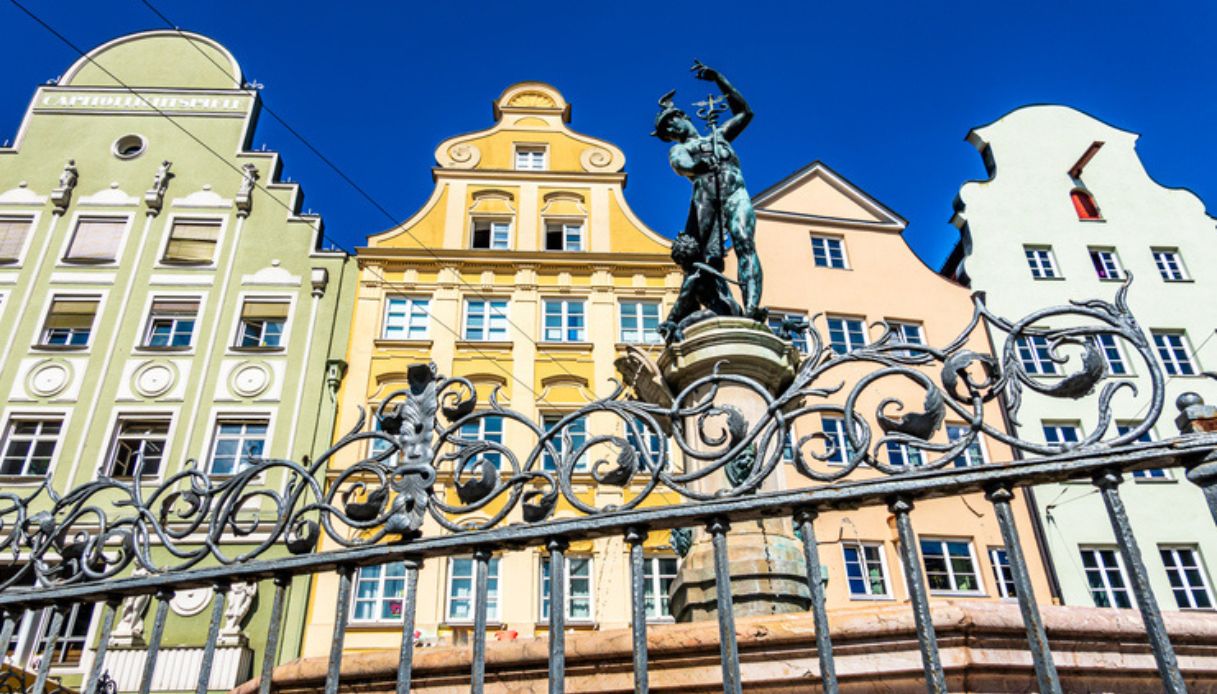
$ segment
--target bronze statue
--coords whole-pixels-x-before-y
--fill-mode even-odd
[[[678,298],[660,329],[668,343],[682,338],[683,328],[701,318],[715,316],[746,316],[764,322],[767,313],[761,307],[762,273],[754,242],[756,217],[742,176],[739,159],[730,143],[746,128],[753,115],[746,101],[721,73],[695,60],[692,70],[698,79],[715,82],[722,94],[694,104],[700,107],[695,114],[709,125],[709,135],[702,135],[686,114],[672,103],[675,89],[662,96],[653,134],[665,142],[674,142],[669,152],[669,162],[677,173],[692,181],[693,194],[685,229],[673,240],[672,257],[686,272]],[[727,279],[722,273],[728,236],[738,263],[738,282]],[[728,281],[741,287],[742,308],[730,294]],[[720,125],[717,116],[728,109],[733,115]]]

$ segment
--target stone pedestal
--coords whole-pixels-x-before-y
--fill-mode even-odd
[[[748,377],[761,385],[772,397],[792,383],[798,363],[798,351],[759,322],[743,318],[721,317],[696,323],[685,330],[685,339],[668,347],[657,361],[665,382],[677,394],[699,379],[715,372]],[[790,519],[771,519],[735,524],[727,536],[734,613],[739,616],[783,613],[808,610],[810,602],[801,542],[794,537]],[[717,589],[711,540],[704,530],[696,529],[691,547],[671,588],[671,608],[674,616],[679,623],[716,618]],[[751,429],[766,413],[765,399],[755,390],[741,384],[719,383],[714,398],[715,405],[729,405],[739,411]],[[693,484],[700,493],[710,493],[730,486],[725,473],[721,470]],[[692,417],[684,423],[688,445],[696,450],[708,450],[697,435],[697,424]],[[783,488],[781,471],[777,471],[761,484],[760,491],[778,491]],[[690,398],[696,403],[710,391],[703,385]],[[705,462],[689,460],[690,469]],[[782,446],[782,441],[772,441],[769,446]],[[758,458],[763,458],[765,451],[758,451]]]

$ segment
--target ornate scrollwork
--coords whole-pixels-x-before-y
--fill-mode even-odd
[[[1128,444],[1152,427],[1162,412],[1165,381],[1145,333],[1128,310],[1126,282],[1111,302],[1094,300],[1047,308],[1013,322],[991,313],[978,293],[970,322],[953,341],[941,348],[901,341],[890,328],[873,344],[841,354],[828,346],[814,325],[782,328],[805,330],[808,347],[788,387],[775,395],[753,379],[719,368],[674,393],[645,354],[629,353],[618,362],[625,379],[608,395],[543,425],[501,404],[497,387],[482,404],[470,380],[438,376],[433,364],[409,367],[406,387],[387,396],[371,414],[362,411],[354,427],[313,461],[256,460],[229,477],[212,477],[191,461],[157,485],[144,479],[141,461],[132,480],[103,477],[60,495],[48,478],[32,492],[0,491],[0,552],[29,559],[0,589],[32,582],[39,586],[110,579],[133,566],[151,573],[178,571],[204,563],[231,564],[248,561],[278,546],[295,555],[315,550],[322,535],[345,547],[413,540],[429,520],[448,533],[490,528],[513,518],[530,524],[547,520],[560,506],[582,514],[596,514],[653,504],[656,491],[694,501],[755,493],[787,458],[797,473],[821,484],[843,479],[863,466],[886,475],[910,474],[915,458],[887,459],[888,443],[916,452],[920,470],[947,467],[981,436],[1039,455]],[[987,406],[999,397],[1013,418],[1026,396],[1079,399],[1096,394],[1097,425],[1079,442],[1050,444],[1020,438],[985,417]],[[1130,380],[1107,372],[1099,336],[1111,336],[1144,362],[1137,370],[1152,386],[1141,394]],[[1144,405],[1145,417],[1127,431],[1110,435],[1113,401],[1123,391]],[[575,489],[589,483],[628,489],[617,503],[600,506]],[[965,348],[978,329],[1006,336],[996,357]],[[761,403],[751,420],[738,409],[715,398],[729,386]],[[880,387],[896,378],[920,390],[920,407],[910,407]],[[934,440],[947,418],[959,423],[946,443]],[[356,462],[337,466],[326,485],[322,473],[339,457]],[[835,432],[821,429],[822,416],[842,422]],[[727,484],[703,484],[712,474]]]

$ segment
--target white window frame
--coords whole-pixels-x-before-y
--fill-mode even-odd
[[[549,171],[549,148],[547,144],[541,143],[515,143],[513,150],[513,170],[520,171]],[[522,154],[527,154],[529,160],[536,160],[535,154],[539,154],[540,167],[532,165],[520,167]]]
[[[6,213],[0,214],[0,222],[28,222],[28,228],[21,246],[16,255],[10,262],[4,262],[3,258],[0,258],[0,269],[15,269],[23,266],[34,236],[37,232],[37,227],[41,216],[40,212],[22,213]]]
[[[1041,422],[1041,428],[1046,444],[1053,445],[1064,445],[1076,443],[1081,441],[1086,438],[1080,422],[1076,420],[1046,420]],[[1063,435],[1065,431],[1072,429],[1076,438],[1070,442],[1067,437]],[[1050,441],[1049,430],[1054,430],[1057,434],[1057,441]]]
[[[456,433],[458,437],[465,440],[486,441],[502,444],[505,438],[505,428],[506,418],[496,415],[487,415],[465,422]],[[502,454],[497,451],[487,451],[477,455],[467,461],[463,470],[467,476],[472,470],[475,474],[480,473],[481,461],[488,458],[499,471],[503,470]],[[499,430],[495,439],[496,432],[490,432],[491,438],[487,438],[487,422],[491,420],[497,421],[499,425]],[[467,427],[476,429],[476,431],[466,431]],[[458,460],[454,465],[460,465]]]
[[[245,350],[286,351],[291,341],[291,334],[294,324],[294,315],[296,304],[296,295],[277,293],[241,293],[237,298],[231,331],[232,338],[229,342],[228,351],[232,353],[240,353]],[[287,311],[280,337],[280,344],[272,347],[264,346],[242,346],[243,330],[242,315],[246,302],[252,302],[259,303],[287,303]]]
[[[542,342],[553,343],[584,343],[588,341],[588,322],[587,301],[582,298],[542,298],[541,331]],[[560,305],[560,310],[557,314],[560,319],[560,339],[549,339],[549,330],[555,329],[547,326],[547,320],[550,315],[549,307],[554,304]],[[581,310],[579,314],[582,318],[583,325],[577,329],[579,332],[577,339],[569,339],[569,333],[577,328],[570,327],[571,319],[574,314],[570,309],[572,304],[578,304]]]
[[[829,337],[828,342],[831,349],[838,354],[846,354],[860,348],[865,347],[868,343],[867,329],[865,319],[856,316],[836,315],[827,315],[825,319]],[[844,338],[844,351],[837,350],[837,343],[832,337],[834,320],[840,322],[840,330]],[[854,344],[854,332],[860,332],[862,343]]]
[[[430,297],[394,294],[385,296],[381,325],[381,339],[388,341],[426,340],[430,338]],[[389,322],[394,302],[404,302],[403,318],[404,322],[401,328],[405,335],[389,336],[389,330],[396,326],[390,326]],[[422,313],[422,320],[421,335],[411,335],[417,327],[412,324],[420,308]]]
[[[191,268],[212,269],[216,268],[220,262],[221,250],[224,246],[228,224],[228,217],[224,215],[208,215],[175,213],[168,216],[163,227],[160,241],[156,257],[155,266],[160,269],[173,269],[185,267]],[[165,260],[174,224],[180,220],[185,222],[218,223],[219,227],[212,259],[207,263],[197,262]]]
[[[1104,359],[1106,373],[1111,376],[1125,377],[1132,375],[1131,364],[1127,358],[1121,344],[1121,340],[1111,333],[1099,333],[1092,337],[1094,345]],[[1117,373],[1112,365],[1118,364],[1121,371]]]
[[[668,601],[668,594],[662,590],[663,578],[669,578],[674,581],[679,573],[680,560],[676,555],[662,554],[646,554],[644,558],[644,606],[647,622],[673,622],[674,618],[670,613],[670,602],[666,613],[663,607],[664,602]],[[660,565],[661,561],[673,561],[677,566],[671,574],[660,572]],[[651,605],[646,605],[646,597],[647,591],[651,591],[652,601]]]
[[[1181,253],[1178,248],[1168,247],[1151,247],[1151,256],[1162,279],[1167,282],[1190,282],[1190,276],[1188,272]],[[1172,261],[1175,267],[1170,267]]]
[[[512,240],[514,229],[514,219],[506,216],[489,216],[471,216],[469,231],[469,249],[474,250],[512,250]],[[488,246],[484,248],[474,246],[478,223],[489,224]],[[500,232],[495,225],[503,225],[507,228],[502,230],[502,245],[496,245],[496,237]]]
[[[809,318],[805,312],[786,310],[771,310],[768,315],[767,326],[776,334],[785,320],[799,320],[807,322]],[[801,353],[807,353],[810,348],[810,324],[791,341],[793,346]]]
[[[566,583],[564,593],[566,624],[591,624],[596,622],[595,559],[591,554],[574,553],[562,555],[566,565],[565,577]],[[575,600],[571,584],[576,578],[571,570],[571,563],[575,561],[587,561],[587,574],[586,579],[588,586],[587,593],[578,598],[587,601],[588,617],[575,617],[570,613]],[[540,582],[539,587],[538,618],[540,622],[548,622],[549,616],[547,612],[550,600],[548,593],[550,580],[547,569],[551,558],[549,555],[541,555],[539,569]]]
[[[988,463],[988,458],[983,435],[978,434],[968,446],[954,458],[953,463],[956,468],[982,466]],[[957,433],[967,433],[969,427],[965,424],[956,422],[947,422],[945,428],[949,443],[955,443],[964,437],[953,434],[953,430]],[[974,452],[979,453],[979,460],[973,460]]]
[[[883,542],[857,540],[855,541],[843,541],[841,545],[842,549],[843,571],[847,590],[850,600],[889,600],[893,599],[891,576],[889,572],[885,548]],[[867,593],[855,593],[850,585],[848,549],[856,549],[860,561],[859,565],[863,572],[863,580],[867,587]],[[868,571],[872,568],[865,554],[865,548],[871,548],[877,550],[878,556],[878,566],[885,591],[883,594],[869,592],[872,586]]]
[[[54,470],[57,463],[63,438],[66,432],[67,424],[67,417],[62,412],[20,412],[10,414],[3,423],[0,438],[0,462],[6,457],[9,444],[14,440],[16,425],[20,423],[33,422],[39,423],[39,433],[32,436],[20,436],[19,439],[34,442],[50,440],[48,436],[41,433],[42,425],[49,421],[57,421],[59,425],[59,432],[54,438],[54,445],[46,472],[34,473],[29,472],[30,459],[33,445],[24,457],[21,471],[17,473],[0,474],[0,479],[9,480],[24,478],[42,479],[45,475]]]
[[[619,326],[618,339],[623,344],[662,344],[662,338],[658,332],[658,326],[663,318],[661,301],[638,299],[623,299],[618,302]],[[644,307],[654,307],[655,311],[656,329],[648,331],[645,326],[646,317],[643,310]],[[640,339],[634,340],[626,338],[631,332],[637,334]],[[633,311],[627,311],[627,307],[633,307]],[[628,323],[634,324],[627,328]]]
[[[926,578],[927,587],[931,595],[982,596],[986,595],[985,584],[980,565],[977,559],[975,544],[971,538],[927,536],[918,538],[918,548]],[[959,589],[959,578],[950,559],[950,555],[946,548],[947,543],[965,543],[968,549],[973,576],[977,585],[976,590]],[[947,570],[946,575],[951,586],[949,589],[936,589],[930,586],[927,562],[924,545],[926,542],[940,544]]]
[[[470,299],[464,300],[462,328],[462,339],[466,341],[485,342],[504,342],[510,339],[508,311],[510,304],[509,300],[498,298],[480,298]],[[476,302],[484,305],[484,309],[480,312],[483,319],[483,337],[479,338],[471,337],[469,321],[473,311],[473,306]],[[501,337],[497,339],[491,335],[502,332]],[[494,304],[502,304],[501,308],[496,308]]]
[[[1001,546],[989,546],[987,552],[989,562],[993,571],[993,575],[998,596],[1004,599],[1012,599],[1017,597],[1017,589],[1007,549]],[[1005,561],[1000,561],[1003,556]]]
[[[843,237],[823,234],[811,233],[810,242],[813,258],[813,266],[825,269],[839,269],[846,270],[851,269]],[[825,242],[825,257],[827,265],[820,265],[816,260],[816,244],[817,240]],[[831,244],[835,244],[840,253],[840,266],[833,265]]]
[[[923,346],[927,344],[925,336],[924,324],[917,321],[894,319],[884,319],[893,334],[893,338],[895,342],[913,345]],[[904,352],[909,356],[916,354],[912,349]]]
[[[407,573],[403,561],[359,567],[352,583],[349,624],[400,624],[404,618],[405,588]],[[382,618],[384,605],[398,602],[402,613],[396,617]],[[361,618],[357,616],[360,603],[370,603],[373,607],[373,616],[369,618]],[[376,584],[375,594],[370,597],[360,597],[359,590],[361,584]],[[401,585],[401,592],[396,595],[387,595],[385,586],[388,581],[398,581]],[[399,576],[388,576],[389,567],[401,567],[403,573]],[[364,577],[364,571],[371,569],[380,569],[377,577]]]
[[[67,292],[63,293],[50,293],[42,311],[42,317],[34,348],[45,348],[53,350],[68,349],[79,351],[85,351],[92,347],[97,331],[98,318],[102,315],[105,305],[106,295],[101,293],[79,293]],[[48,342],[48,331],[47,320],[49,319],[51,310],[57,300],[70,301],[94,301],[96,306],[86,342],[80,345],[56,345]]]
[[[124,256],[126,246],[129,242],[132,232],[134,214],[107,214],[103,212],[87,212],[75,212],[67,229],[69,230],[60,248],[56,263],[58,267],[70,268],[89,267],[112,267],[119,264]],[[87,261],[73,260],[67,258],[68,252],[72,245],[82,219],[100,219],[123,222],[124,226],[121,239],[115,250],[114,258],[110,260]]]
[[[170,349],[188,352],[194,349],[199,330],[202,326],[201,317],[204,305],[204,297],[196,294],[159,294],[149,295],[144,313],[146,317],[144,331],[139,345],[139,349]],[[193,315],[194,326],[191,330],[189,344],[185,346],[154,346],[150,344],[153,333],[154,322],[159,319],[169,319],[174,321],[175,327],[179,319],[186,319],[185,314],[173,314],[157,313],[155,309],[157,302],[165,302],[196,303],[196,309]]]
[[[1171,377],[1183,377],[1200,375],[1201,370],[1197,362],[1195,353],[1185,330],[1167,329],[1151,329],[1150,331],[1155,353],[1166,374]],[[1159,338],[1177,338],[1178,344],[1164,345],[1160,344]],[[1190,373],[1182,373],[1182,366],[1186,366]],[[1182,351],[1182,359],[1177,353]]]
[[[1116,249],[1112,247],[1088,247],[1088,254],[1093,266],[1097,261],[1102,267],[1102,271],[1098,266],[1094,268],[1097,278],[1101,281],[1122,281],[1126,278],[1126,274]],[[1100,272],[1108,274],[1105,278]]]
[[[229,477],[239,474],[244,467],[238,463],[237,467],[232,471],[223,473],[215,472],[213,468],[217,447],[222,439],[232,439],[227,435],[221,435],[220,426],[227,424],[239,424],[243,426],[252,424],[265,426],[266,430],[261,436],[263,445],[262,459],[269,458],[273,432],[270,414],[255,412],[241,413],[229,412],[212,416],[211,439],[208,448],[208,455],[206,469],[208,475],[214,477]],[[255,440],[256,436],[247,435],[244,431],[237,437],[243,447],[247,441]]]
[[[1110,546],[1090,545],[1083,545],[1078,548],[1082,564],[1082,572],[1094,605],[1101,608],[1131,608],[1135,602],[1133,597],[1127,572],[1123,563],[1123,559],[1118,549]],[[1092,571],[1098,571],[1103,583],[1102,591],[1109,601],[1110,605],[1099,605],[1095,598],[1094,594],[1097,589],[1090,585],[1089,574],[1092,570],[1085,566],[1085,556],[1090,551],[1096,559],[1096,568]],[[1117,570],[1123,585],[1117,588],[1112,585],[1109,578],[1109,572],[1113,569]],[[1107,566],[1102,552],[1110,552],[1116,562],[1114,567]],[[1116,598],[1117,591],[1122,591],[1126,599],[1127,605],[1121,606]]]
[[[146,484],[165,478],[166,468],[171,460],[171,447],[177,418],[174,413],[161,410],[148,411],[124,410],[113,415],[109,430],[110,434],[109,443],[103,451],[101,474],[123,480],[133,480],[133,474],[119,476],[115,474],[114,468],[117,458],[121,427],[128,422],[159,422],[167,425],[159,466],[155,474],[145,473],[141,480]]]
[[[848,464],[852,454],[852,447],[845,426],[845,417],[837,415],[821,415],[821,431],[829,438],[837,442],[837,446],[832,458],[825,461],[829,465],[839,466]]]
[[[563,433],[570,432],[572,451],[576,450],[585,444],[588,438],[588,422],[586,417],[580,417],[569,422],[562,432],[552,438],[549,442],[560,457],[569,453],[563,449]],[[548,433],[567,413],[550,412],[542,415],[542,428]],[[556,461],[550,457],[548,450],[544,450],[541,457],[542,470],[556,472]],[[575,463],[573,471],[577,473],[588,472],[588,456],[586,452]],[[582,431],[578,431],[578,427],[582,427]]]
[[[1175,481],[1168,468],[1135,469],[1129,474],[1136,483],[1158,483]],[[1119,420],[1115,423],[1117,434],[1122,436],[1141,424],[1137,421]],[[1138,443],[1149,442],[1156,440],[1152,427],[1133,440]]]
[[[889,466],[900,467],[907,469],[921,467],[926,463],[927,451],[913,447],[907,444],[894,441],[887,441],[884,446]],[[899,461],[895,460],[898,456]]]
[[[1056,362],[1050,358],[1051,350],[1051,344],[1045,336],[1037,334],[1027,334],[1017,338],[1014,350],[1019,361],[1027,375],[1050,376],[1059,375]]]
[[[1172,594],[1180,610],[1195,610],[1212,611],[1217,607],[1207,569],[1199,548],[1194,545],[1182,545],[1167,544],[1159,546],[1159,555],[1163,563]],[[1187,567],[1183,567],[1178,563],[1182,552],[1190,553],[1194,566],[1200,580],[1199,585],[1193,585],[1185,572]],[[1209,604],[1205,606],[1197,605],[1193,592],[1202,591],[1207,598]],[[1188,605],[1179,604],[1179,591],[1184,592],[1188,599]],[[1181,585],[1176,587],[1172,574],[1178,577]],[[1170,562],[1166,561],[1168,556],[1172,558]]]
[[[543,250],[547,252],[588,252],[587,242],[586,224],[584,219],[546,218],[543,222]],[[551,227],[560,228],[561,240],[561,248],[550,249],[548,239]],[[572,232],[577,236],[578,248],[572,248],[570,243]]]
[[[477,595],[476,583],[477,561],[469,555],[449,557],[446,563],[445,597],[443,623],[453,625],[472,625],[476,619]],[[499,597],[501,560],[499,556],[493,556],[488,561],[487,580],[488,584],[486,610],[486,624],[500,624],[500,602]],[[469,581],[469,598],[458,598],[462,601],[468,600],[469,610],[469,618],[452,617],[452,606],[457,599],[453,594],[453,583],[456,578]],[[467,577],[463,574],[459,577],[454,573],[457,560],[469,561],[469,573]]]
[[[1024,257],[1033,278],[1037,280],[1063,279],[1051,245],[1024,245]]]

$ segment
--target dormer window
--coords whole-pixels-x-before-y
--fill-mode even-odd
[[[548,169],[547,162],[547,151],[545,146],[539,145],[517,145],[515,151],[515,169],[519,171],[544,171]]]
[[[546,251],[584,251],[583,230],[583,221],[572,221],[560,222],[552,221],[546,223]]]
[[[510,226],[510,220],[497,220],[475,219],[473,222],[472,249],[484,249],[505,250],[509,248]]]
[[[1071,191],[1070,196],[1079,220],[1101,220],[1102,218],[1094,199],[1090,192],[1077,188]]]

